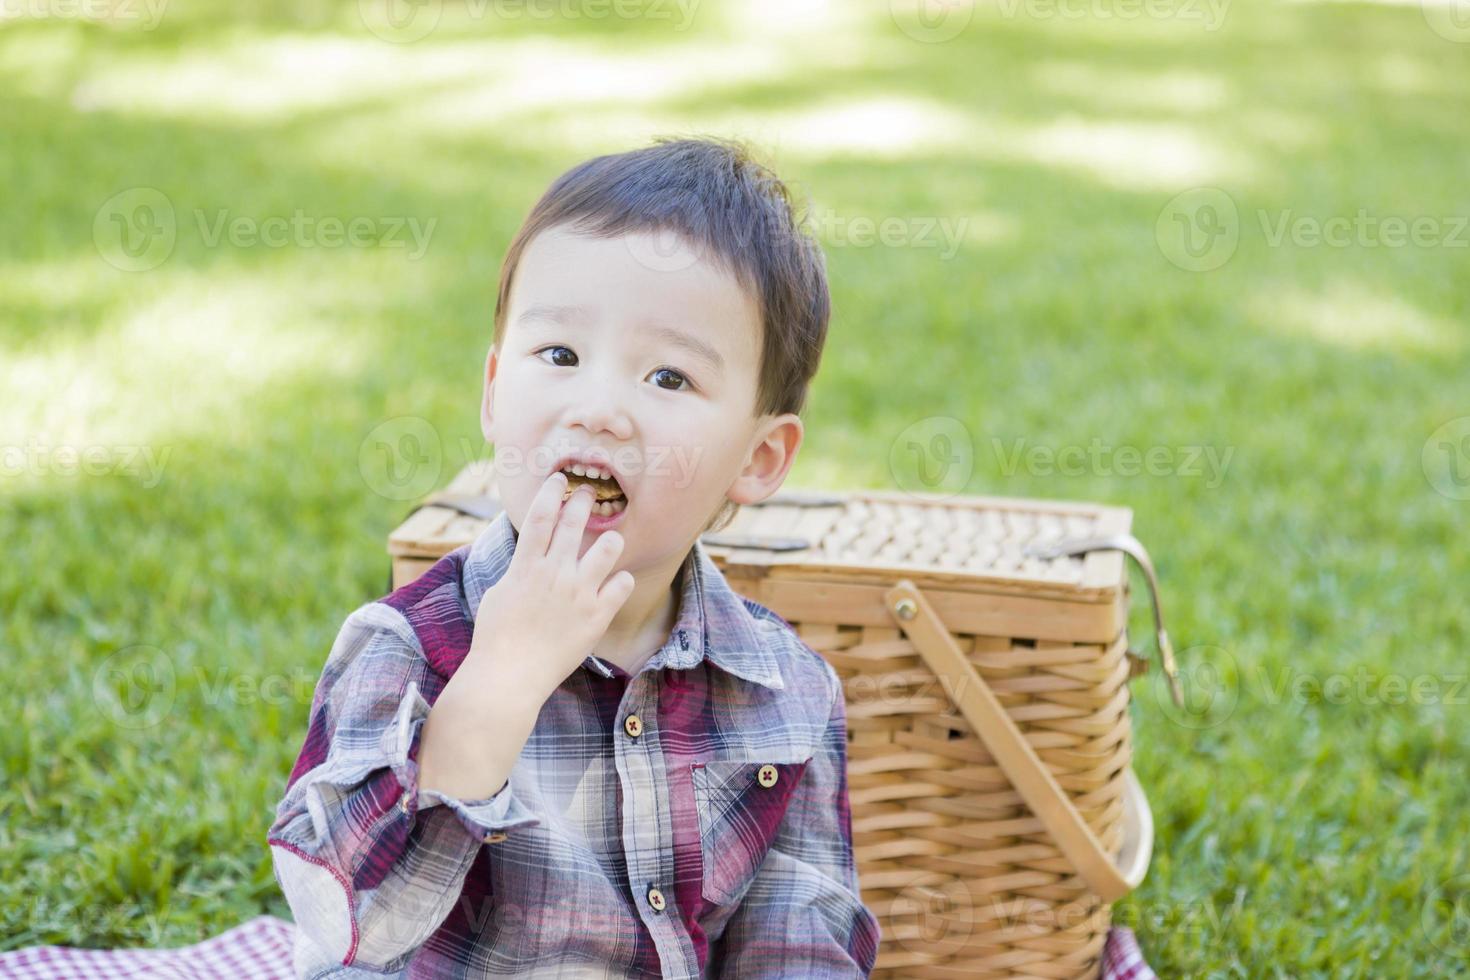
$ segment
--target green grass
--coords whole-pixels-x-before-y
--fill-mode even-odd
[[[1462,247],[1272,244],[1279,218],[1430,217],[1442,239],[1469,213],[1470,47],[1436,34],[1418,5],[1230,3],[1216,31],[1198,19],[1037,16],[1057,7],[987,2],[952,41],[916,42],[876,3],[836,4],[826,24],[758,3],[700,6],[693,22],[485,19],[447,8],[434,33],[414,43],[388,43],[364,29],[353,3],[170,6],[152,31],[64,16],[1,27],[0,445],[23,463],[0,473],[0,648],[8,680],[0,692],[0,947],[174,945],[196,941],[264,911],[285,916],[263,837],[302,739],[312,686],[343,616],[385,586],[384,536],[408,508],[359,457],[374,427],[405,415],[425,418],[439,438],[436,487],[484,447],[476,414],[500,253],[537,194],[572,162],[672,131],[750,136],[811,199],[825,234],[836,313],[791,486],[913,486],[889,452],[909,426],[935,416],[963,423],[949,490],[1126,503],[1157,564],[1193,707],[1174,711],[1151,678],[1135,683],[1136,763],[1158,825],[1149,879],[1117,908],[1162,976],[1453,976],[1468,969],[1470,753],[1468,500],[1457,499],[1435,429],[1470,414],[1467,257]],[[427,249],[211,244],[194,215],[260,218],[304,216],[435,221]],[[105,262],[93,226],[108,199],[139,186],[161,191],[177,216],[177,243],[158,267],[133,273]],[[1207,272],[1177,267],[1155,233],[1166,203],[1193,187],[1221,188],[1237,209],[1239,244],[1227,262]],[[1021,448],[1162,447],[1168,472],[1122,475],[1112,455],[1071,474],[1008,459]],[[966,222],[960,249],[853,243],[856,218]],[[100,475],[66,474],[36,446],[98,447]],[[1230,455],[1218,479],[1179,471],[1190,446]],[[129,460],[136,446],[163,463],[154,480]],[[1139,645],[1150,645],[1143,602],[1132,622]],[[1392,677],[1420,687],[1396,705]]]

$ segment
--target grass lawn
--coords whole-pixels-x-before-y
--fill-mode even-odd
[[[1470,43],[1418,4],[986,0],[963,23],[922,21],[883,1],[767,3],[649,4],[644,18],[537,17],[447,2],[432,24],[360,18],[357,3],[148,6],[137,0],[103,21],[92,7],[37,0],[13,9],[56,13],[0,24],[0,448],[0,651],[7,675],[0,697],[0,947],[184,945],[265,912],[286,916],[263,837],[302,739],[313,685],[343,617],[386,585],[385,535],[411,505],[372,465],[373,439],[427,421],[428,490],[486,452],[476,415],[500,254],[548,181],[575,161],[675,132],[747,136],[807,198],[827,248],[835,314],[791,486],[896,487],[889,451],[906,432],[950,432],[963,491],[1125,503],[1155,558],[1191,701],[1179,712],[1150,678],[1135,683],[1136,764],[1158,824],[1149,879],[1116,908],[1162,976],[1457,976],[1470,969],[1470,603],[1470,275],[1470,189]],[[1151,650],[1141,579],[1134,635]]]

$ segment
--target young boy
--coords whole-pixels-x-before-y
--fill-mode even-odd
[[[505,509],[475,541],[444,557],[418,580],[352,612],[333,645],[314,695],[307,737],[268,835],[276,877],[295,915],[297,975],[849,978],[869,975],[878,952],[879,923],[861,899],[851,843],[844,693],[836,671],[773,612],[733,591],[698,539],[782,486],[804,434],[800,414],[825,341],[830,303],[821,248],[797,228],[786,187],[731,140],[662,138],[649,147],[586,161],[555,180],[513,239],[502,269],[480,414]]]

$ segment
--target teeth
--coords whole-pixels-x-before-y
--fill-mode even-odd
[[[565,468],[565,470],[579,476],[586,476],[595,479],[609,479],[611,475],[610,471],[604,470],[594,466],[589,466],[579,463],[575,463]]]
[[[620,512],[626,507],[626,498],[611,502],[605,502],[594,504],[592,512],[600,516],[611,516]]]

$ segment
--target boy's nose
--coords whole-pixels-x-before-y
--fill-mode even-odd
[[[569,428],[581,428],[594,433],[607,432],[621,442],[632,437],[632,420],[618,395],[601,386],[590,386],[578,395],[574,404],[569,407],[568,414]]]

